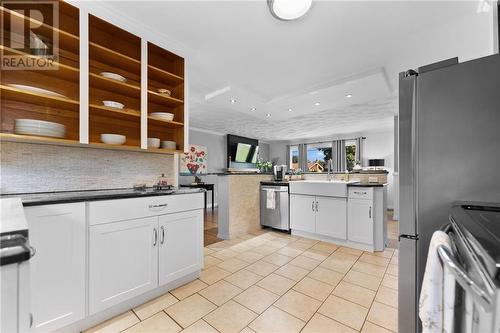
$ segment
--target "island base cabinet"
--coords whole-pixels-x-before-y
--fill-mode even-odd
[[[314,233],[316,226],[316,213],[315,209],[316,205],[316,196],[300,195],[290,194],[290,227],[292,230],[296,230]]]
[[[349,227],[348,234],[348,239],[351,241],[370,245],[374,244],[374,232],[373,209],[371,200],[354,199],[350,199],[348,205],[348,223]]]
[[[166,284],[187,275],[198,271],[202,269],[203,248],[203,210],[195,210],[186,212],[159,216],[159,233],[160,237],[159,260],[159,285]]]
[[[85,314],[85,236],[86,232],[85,219],[85,203],[71,203],[67,204],[48,205],[25,208],[25,214],[28,222],[30,244],[35,248],[36,253],[30,261],[30,310],[32,317],[31,331],[44,332],[53,331],[84,318]]]
[[[90,226],[89,237],[89,313],[93,314],[153,289],[158,285],[158,248],[159,238],[157,217],[143,218]]]
[[[343,240],[347,239],[347,202],[346,198],[328,197],[316,197],[316,233],[319,234],[328,236]]]

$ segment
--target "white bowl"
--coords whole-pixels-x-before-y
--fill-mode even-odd
[[[126,136],[122,135],[114,134],[101,134],[100,137],[101,141],[106,144],[119,145],[123,145],[126,141]]]
[[[174,114],[165,112],[153,112],[149,115],[155,118],[168,121],[172,121],[174,118]]]
[[[159,148],[160,146],[160,139],[158,138],[148,138],[148,148]]]
[[[106,78],[112,79],[115,80],[122,82],[126,82],[127,80],[126,78],[118,74],[110,72],[101,72],[100,75]]]
[[[65,137],[65,126],[61,124],[52,122],[32,119],[16,119],[15,122],[14,131],[16,134],[33,135],[53,137],[61,138]]]
[[[171,149],[175,150],[176,148],[176,142],[174,141],[162,141],[161,144],[161,148],[167,149]]]
[[[159,94],[170,96],[171,96],[171,91],[168,89],[162,88],[160,88],[157,90]]]
[[[105,106],[113,108],[122,109],[124,108],[124,104],[114,101],[102,101],[102,102]]]

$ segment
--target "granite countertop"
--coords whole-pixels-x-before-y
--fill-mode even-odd
[[[347,186],[350,187],[382,187],[387,185],[387,183],[378,183],[360,182],[354,182],[352,183],[348,183]]]
[[[156,191],[151,188],[147,188],[146,190],[136,190],[129,188],[124,189],[93,190],[79,191],[67,191],[53,192],[31,193],[8,194],[0,196],[0,198],[20,198],[24,206],[32,206],[48,204],[55,204],[76,202],[118,199],[155,196],[172,195],[177,195],[197,193],[201,193],[205,192],[205,189],[197,188],[184,188],[176,190],[166,190]]]
[[[263,185],[280,186],[289,186],[289,182],[287,181],[275,181],[271,180],[273,181],[261,181],[260,184]]]

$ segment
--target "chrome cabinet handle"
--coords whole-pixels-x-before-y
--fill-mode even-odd
[[[316,201],[315,206],[316,212],[318,212],[318,201]]]
[[[34,314],[30,312],[29,315],[29,328],[32,328],[33,326],[34,320],[33,315]]]
[[[34,257],[36,253],[36,248],[32,246],[29,246],[30,252],[30,258]]]
[[[154,228],[153,231],[154,239],[153,246],[154,248],[157,244],[158,238],[158,233],[156,228]]]
[[[369,218],[373,217],[372,216],[372,208],[370,205],[369,210]]]
[[[354,191],[355,194],[361,194],[365,195],[368,193],[366,192]]]
[[[149,206],[150,209],[157,208],[164,208],[168,206],[168,203],[164,203],[166,204],[162,204],[150,205]]]
[[[165,231],[163,226],[160,227],[161,231],[161,237],[160,244],[164,244],[165,236]]]
[[[313,212],[315,211],[314,206],[314,202],[313,200],[312,205],[311,207]]]

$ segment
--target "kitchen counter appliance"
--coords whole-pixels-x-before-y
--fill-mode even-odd
[[[276,165],[273,167],[274,181],[283,181],[286,173],[287,171],[287,166],[285,165]]]
[[[280,230],[286,231],[290,231],[289,212],[289,187],[287,183],[279,182],[272,184],[272,182],[263,182],[260,186],[260,224],[263,226],[269,227]]]
[[[431,237],[448,219],[450,206],[457,200],[492,202],[500,202],[500,179],[498,175],[498,154],[500,147],[499,125],[500,121],[500,95],[497,90],[500,85],[500,53],[461,63],[456,58],[400,73],[399,86],[399,200],[400,204],[399,241],[399,332],[421,332],[421,324],[417,316],[418,302]]]

